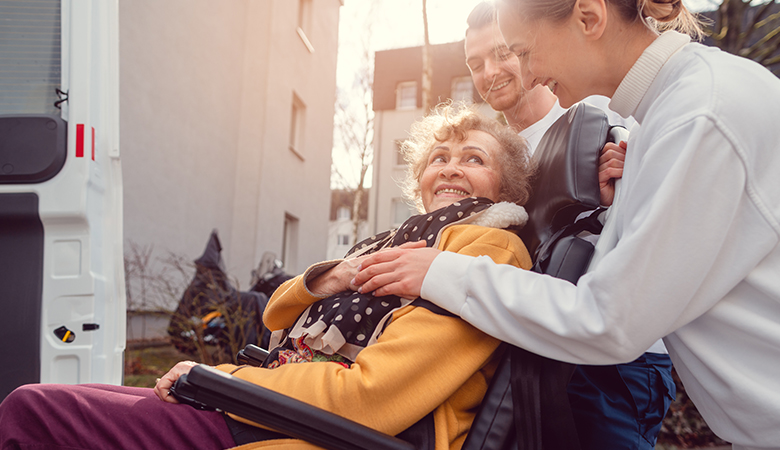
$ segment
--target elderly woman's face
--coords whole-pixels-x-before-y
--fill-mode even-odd
[[[497,140],[488,133],[477,130],[467,131],[466,139],[461,142],[454,140],[437,143],[428,158],[427,165],[421,177],[421,192],[422,202],[426,212],[431,212],[468,197],[484,197],[495,201],[499,200],[501,174],[497,156],[501,149]]]

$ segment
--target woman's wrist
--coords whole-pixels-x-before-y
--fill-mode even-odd
[[[332,274],[332,270],[340,264],[344,260],[333,260],[319,263],[312,266],[304,273],[302,278],[304,287],[308,293],[315,297],[324,298],[334,294],[329,292],[328,283]]]

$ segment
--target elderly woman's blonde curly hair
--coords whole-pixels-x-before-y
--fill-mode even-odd
[[[497,156],[500,173],[500,197],[493,201],[507,201],[522,205],[526,203],[530,194],[530,180],[534,172],[526,142],[515,131],[493,119],[486,117],[466,103],[441,103],[427,116],[412,125],[409,138],[401,144],[401,151],[407,164],[406,177],[401,186],[407,201],[415,205],[421,213],[426,213],[422,204],[420,182],[424,171],[428,164],[428,159],[435,145],[453,139],[463,142],[467,136],[467,131],[478,130],[488,133],[496,139],[502,150]]]

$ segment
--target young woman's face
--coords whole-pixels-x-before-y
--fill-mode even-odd
[[[510,51],[517,55],[521,65],[521,76],[525,89],[529,90],[540,84],[548,86],[559,99],[561,106],[567,108],[586,97],[582,92],[582,70],[586,68],[582,50],[578,43],[578,37],[572,26],[572,21],[554,22],[546,19],[526,20],[521,16],[515,6],[509,6],[504,3],[499,8],[499,27]]]
[[[471,130],[464,141],[450,140],[436,144],[428,158],[427,165],[421,177],[421,196],[425,212],[431,212],[468,197],[484,197],[495,201],[499,200],[501,171],[497,157],[501,149],[496,139],[488,133],[477,130]]]

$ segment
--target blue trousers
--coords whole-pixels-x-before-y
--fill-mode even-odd
[[[676,390],[671,374],[672,364],[668,354],[645,353],[634,361],[625,364],[610,366],[593,366],[581,365],[577,367],[568,388],[569,397],[582,450],[653,450],[665,415],[676,394]]]

